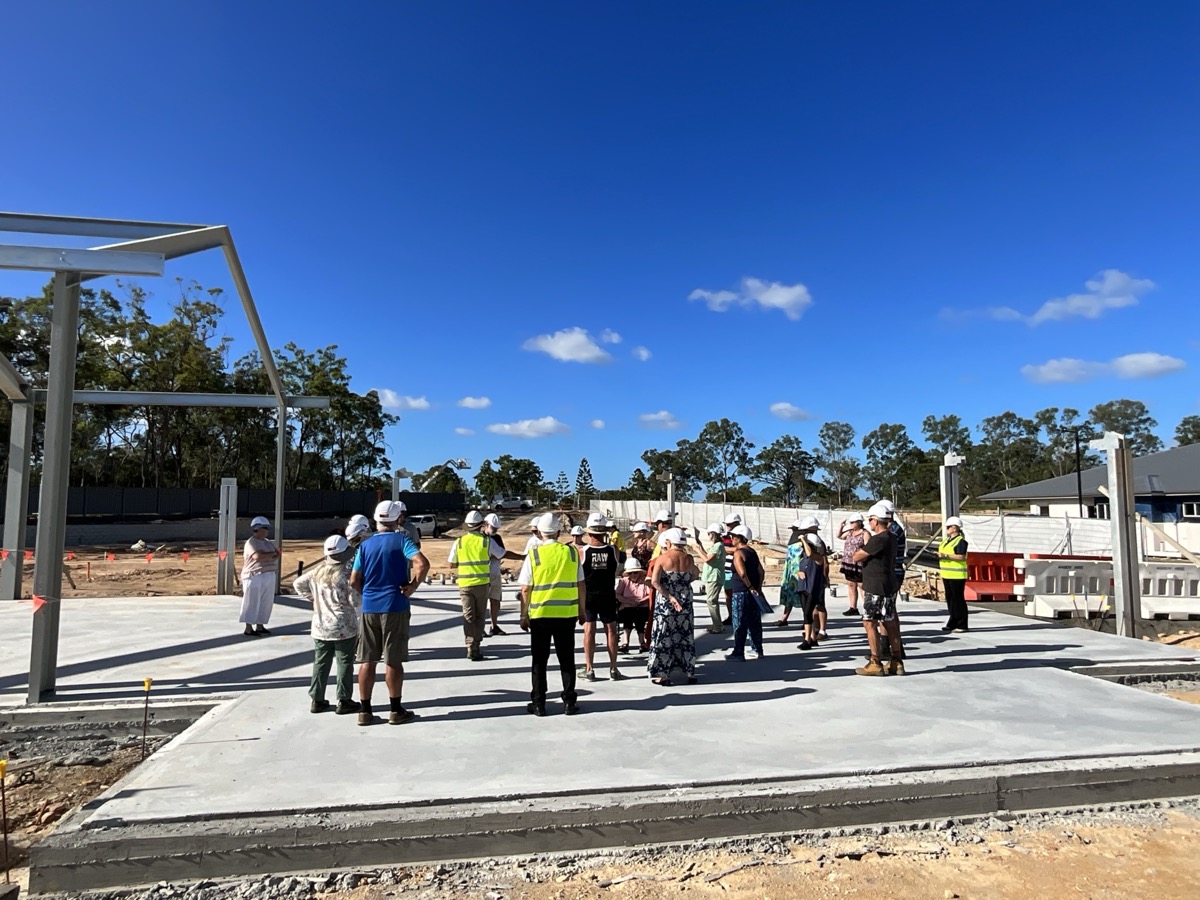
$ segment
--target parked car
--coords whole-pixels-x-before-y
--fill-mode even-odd
[[[433,536],[437,536],[439,528],[436,516],[432,514],[421,514],[407,517],[406,521],[412,524],[417,530],[421,537]]]
[[[532,509],[534,504],[531,498],[515,496],[494,497],[493,508],[497,511],[523,511]]]

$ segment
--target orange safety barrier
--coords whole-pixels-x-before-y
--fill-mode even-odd
[[[1024,577],[1016,572],[1015,561],[1023,555],[1014,553],[982,553],[968,552],[967,566],[968,574],[965,590],[965,599],[969,601],[1001,601],[1016,599],[1013,587],[1024,582]]]

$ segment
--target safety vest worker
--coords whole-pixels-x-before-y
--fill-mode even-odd
[[[553,542],[530,548],[531,577],[529,610],[528,614],[531,619],[544,618],[577,618],[579,614],[579,595],[577,575],[579,566],[577,550],[573,545]]]
[[[943,539],[939,545],[939,567],[943,580],[965,580],[968,576],[968,565],[966,559],[958,560],[949,557],[964,555],[959,548],[964,542],[964,538],[960,530],[956,529],[956,533]]]
[[[457,566],[457,584],[461,587],[467,587],[490,584],[491,536],[475,530],[463,535],[457,539],[455,547]]]

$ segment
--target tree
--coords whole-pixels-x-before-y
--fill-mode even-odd
[[[883,423],[862,439],[862,446],[866,453],[866,464],[864,471],[867,481],[876,497],[889,497],[897,504],[911,500],[916,493],[916,474],[914,468],[921,460],[919,451],[902,424],[891,424]]]
[[[1007,489],[1017,485],[1040,479],[1043,473],[1042,465],[1043,451],[1038,437],[1039,427],[1033,420],[1021,417],[1010,410],[1001,414],[985,418],[980,425],[981,441],[977,446],[971,468],[977,488],[983,492],[996,489]]]
[[[464,480],[458,473],[444,464],[440,464],[420,474],[413,477],[412,482],[414,489],[426,484],[425,491],[435,493],[466,493],[467,489]],[[490,501],[490,497],[485,499]]]
[[[815,465],[814,456],[803,449],[801,440],[797,436],[785,434],[758,452],[750,469],[755,480],[769,487],[763,494],[772,499],[776,499],[788,506],[805,499],[807,480]]]
[[[711,458],[706,484],[712,489],[726,493],[737,481],[739,475],[745,473],[751,462],[751,452],[755,445],[747,441],[739,424],[723,417],[718,421],[710,421],[702,429],[695,444],[706,449]]]
[[[1081,468],[1089,468],[1098,464],[1098,459],[1087,451],[1087,442],[1095,436],[1095,428],[1089,420],[1078,421],[1080,414],[1076,409],[1051,407],[1038,411],[1034,416],[1034,421],[1045,437],[1043,444],[1047,477],[1064,475],[1076,470],[1076,435],[1081,445]]]
[[[1160,451],[1163,447],[1162,441],[1151,430],[1158,426],[1156,420],[1151,417],[1145,405],[1141,401],[1121,399],[1099,404],[1089,411],[1089,418],[1098,425],[1099,430],[1120,433],[1126,437],[1132,453],[1136,457]]]
[[[591,498],[597,493],[587,457],[581,459],[575,481],[576,502],[579,507],[586,508]]]
[[[1175,440],[1178,445],[1182,446],[1200,443],[1200,415],[1188,415],[1183,418],[1175,429]]]
[[[820,447],[816,455],[816,463],[826,474],[825,483],[840,506],[853,497],[855,490],[861,482],[862,474],[861,463],[848,454],[855,441],[855,430],[850,424],[837,421],[831,421],[824,424],[819,431],[818,436]]]
[[[926,440],[943,455],[952,453],[966,456],[972,445],[969,428],[963,424],[959,416],[951,414],[939,418],[928,414],[922,422],[922,432]]]
[[[566,472],[561,470],[555,483],[555,492],[557,501],[561,503],[570,496],[570,485]]]
[[[661,482],[656,482],[639,467],[633,470],[626,485],[619,491],[621,499],[659,499],[665,495],[665,484]]]
[[[674,475],[677,495],[683,497],[689,497],[711,482],[713,478],[714,457],[709,448],[699,443],[688,440],[679,440],[674,450],[646,450],[641,456],[649,471],[651,477],[669,473]]]

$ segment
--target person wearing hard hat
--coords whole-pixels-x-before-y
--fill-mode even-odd
[[[571,543],[581,551],[585,544],[585,527],[577,525],[572,527],[569,532],[571,539]]]
[[[639,639],[639,652],[643,653],[647,651],[646,633],[654,592],[646,577],[645,565],[637,558],[631,555],[623,563],[623,574],[616,587],[616,595],[618,603],[618,622],[624,629],[624,640],[620,647],[622,653],[630,653],[630,642],[632,633],[636,631]]]
[[[692,556],[686,549],[686,536],[680,528],[670,528],[658,538],[663,549],[653,568],[652,581],[655,592],[655,601],[646,670],[653,684],[669,687],[673,672],[682,670],[689,684],[696,684],[692,582],[699,574]]]
[[[360,708],[357,721],[359,726],[369,726],[375,723],[371,702],[379,660],[385,663],[385,681],[390,701],[389,724],[400,725],[416,717],[402,705],[404,673],[403,664],[407,661],[411,613],[410,600],[428,571],[429,561],[407,534],[403,524],[404,505],[398,501],[384,501],[378,504],[374,513],[377,534],[361,544],[355,554],[350,576],[350,585],[362,594],[362,612],[357,649]]]
[[[745,646],[748,638],[752,649],[756,651],[760,660],[764,655],[764,646],[762,632],[762,591],[765,571],[756,552],[749,545],[754,535],[748,526],[738,525],[732,529],[731,535],[734,551],[732,585],[732,615],[734,630],[734,648],[727,658],[737,660],[745,660]]]
[[[251,523],[251,536],[245,543],[243,549],[243,567],[241,573],[243,596],[239,621],[245,625],[243,634],[247,636],[270,635],[266,627],[270,618],[276,593],[278,569],[280,554],[279,547],[268,538],[270,523],[264,516],[256,516]]]
[[[907,562],[907,543],[905,529],[896,518],[894,504],[888,499],[879,500],[877,505],[887,517],[889,532],[893,535],[896,545],[896,554],[894,564],[894,571],[898,585],[898,590],[902,590]]]
[[[490,563],[489,580],[489,598],[491,625],[488,636],[497,636],[505,634],[498,622],[503,593],[502,584],[501,559],[493,558]],[[484,519],[483,529],[504,552],[502,559],[523,560],[525,557],[512,551],[507,551],[500,533],[501,525],[500,517],[494,513],[489,513]]]
[[[357,514],[350,518],[344,532],[344,536],[352,549],[356,549],[362,542],[372,534],[370,522],[365,515]]]
[[[585,543],[581,555],[585,586],[584,665],[581,674],[586,681],[594,682],[596,678],[593,667],[595,650],[597,623],[603,625],[610,662],[610,679],[614,681],[625,680],[617,665],[618,645],[616,582],[619,571],[618,551],[607,542],[608,526],[601,513],[592,513],[587,520]]]
[[[968,543],[963,533],[963,523],[961,517],[953,516],[946,520],[944,528],[946,536],[939,544],[938,554],[941,577],[945,592],[949,617],[948,624],[941,629],[943,633],[961,633],[969,631],[968,609],[965,599],[965,585],[968,575],[967,557]]]
[[[540,544],[540,540],[537,529],[538,516],[534,518],[530,525],[530,535],[524,549],[524,556],[528,556],[530,549]]]
[[[532,674],[531,702],[526,707],[528,713],[541,717],[546,715],[547,671],[550,648],[554,645],[563,685],[562,697],[565,715],[573,715],[578,712],[574,650],[575,623],[585,624],[584,600],[586,590],[582,565],[577,548],[557,540],[562,526],[559,517],[552,513],[547,513],[534,520],[539,543],[531,548],[519,575],[521,607],[521,628],[530,634]]]
[[[861,566],[853,561],[854,555],[865,543],[869,535],[865,528],[863,514],[854,512],[839,524],[837,538],[843,541],[841,572],[847,583],[849,598],[849,607],[842,615],[859,617],[858,604],[862,574]]]
[[[877,503],[867,513],[867,525],[871,535],[862,549],[856,552],[854,559],[863,569],[862,619],[870,647],[870,658],[866,666],[856,669],[856,674],[866,676],[905,675],[896,606],[896,596],[899,586],[894,567],[896,555],[895,538],[888,528],[891,513],[883,506]],[[886,670],[881,663],[881,645],[880,626],[884,630],[891,648],[891,662]]]
[[[325,697],[330,671],[336,659],[336,714],[341,715],[359,712],[360,706],[353,699],[354,674],[353,666],[359,626],[357,605],[349,583],[349,563],[353,552],[347,539],[340,535],[330,535],[324,542],[324,559],[317,565],[301,574],[294,582],[293,587],[298,595],[313,604],[313,615],[310,632],[314,643],[314,662],[309,692],[311,713],[328,711],[332,707]]]
[[[484,516],[477,510],[470,510],[464,518],[465,533],[456,539],[448,556],[448,565],[457,570],[457,581],[463,613],[463,626],[467,658],[472,661],[482,661],[481,643],[483,639],[489,599],[492,562],[502,559],[506,552],[484,529]]]
[[[774,627],[787,627],[793,607],[800,606],[804,615],[805,634],[807,639],[815,598],[813,592],[818,583],[813,574],[815,566],[813,559],[814,549],[824,550],[824,545],[816,535],[819,525],[815,517],[811,515],[795,519],[790,525],[791,533],[782,574],[779,598],[782,611],[780,618],[774,623]],[[810,542],[809,538],[815,539],[815,543]]]
[[[673,517],[670,511],[665,508],[660,508],[656,513],[652,522],[654,529],[654,546],[651,557],[651,568],[653,568],[653,562],[663,551],[664,547],[662,539],[663,534],[672,527],[672,523]]]
[[[723,518],[724,531],[721,540],[725,548],[725,574],[724,583],[725,587],[726,617],[722,622],[723,626],[732,626],[733,619],[732,604],[732,591],[730,587],[733,573],[733,559],[734,549],[732,533],[732,529],[742,524],[740,514],[730,513]]]
[[[648,569],[650,563],[653,557],[655,542],[651,535],[653,531],[648,524],[640,522],[633,526],[632,531],[634,538],[629,551],[630,555],[638,560],[644,569]]]
[[[707,529],[709,543],[706,548],[700,538],[699,528],[694,528],[695,537],[701,552],[701,578],[705,586],[708,613],[710,617],[710,625],[705,629],[708,634],[720,634],[724,632],[720,606],[721,596],[725,586],[726,547],[722,540],[723,528],[719,523],[710,523]]]
[[[606,519],[606,524],[608,531],[608,540],[609,544],[616,548],[618,552],[619,562],[623,565],[626,558],[626,546],[623,538],[615,520],[611,519]]]

